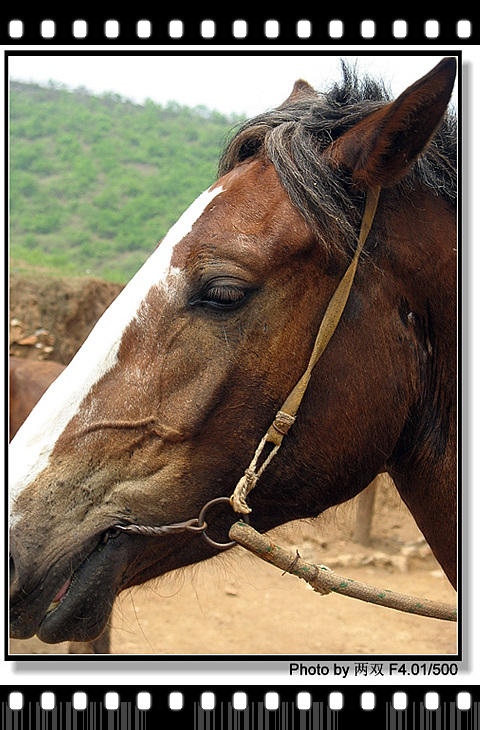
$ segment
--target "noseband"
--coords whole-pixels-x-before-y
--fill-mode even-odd
[[[296,415],[306,391],[314,367],[323,353],[336,329],[346,305],[351,290],[359,259],[373,222],[377,207],[381,187],[376,186],[367,190],[366,203],[356,249],[352,260],[333,295],[327,307],[319,328],[312,353],[306,370],[288,396],[275,418],[269,429],[260,442],[252,461],[239,481],[230,499],[233,510],[241,514],[247,514],[251,511],[246,502],[246,498],[257,482],[280,448],[284,437],[296,420]],[[256,466],[267,443],[273,444],[273,448],[260,466]]]

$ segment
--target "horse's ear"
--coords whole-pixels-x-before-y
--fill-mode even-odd
[[[281,108],[291,102],[303,100],[309,97],[313,97],[318,98],[317,94],[310,84],[302,79],[298,79],[295,83],[292,91],[288,98],[281,104],[279,108]]]
[[[437,129],[443,118],[447,108],[456,76],[456,58],[444,58],[434,69],[408,88],[392,103],[374,112],[350,129],[330,146],[325,153],[335,165],[351,171],[353,182],[364,189],[373,186],[388,186],[399,182],[407,173],[419,155],[424,151]]]

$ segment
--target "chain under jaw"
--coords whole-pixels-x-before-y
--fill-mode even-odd
[[[210,501],[204,505],[198,517],[181,522],[167,525],[155,526],[132,524],[117,524],[105,533],[102,542],[106,542],[111,539],[117,536],[122,532],[130,534],[151,537],[157,537],[188,532],[201,534],[207,543],[216,549],[223,550],[230,548],[237,544],[236,541],[232,541],[221,543],[214,540],[207,535],[208,524],[204,518],[209,508],[216,504],[222,503],[231,505],[229,497],[220,497]],[[248,519],[246,515],[244,521],[248,523]]]

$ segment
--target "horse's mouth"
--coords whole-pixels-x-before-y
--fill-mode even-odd
[[[11,638],[26,639],[36,635],[45,643],[54,644],[66,641],[91,642],[102,633],[109,619],[116,596],[123,590],[190,562],[190,551],[186,553],[188,559],[182,558],[182,546],[190,543],[192,535],[176,535],[165,541],[147,537],[128,534],[114,529],[83,542],[83,550],[77,550],[75,563],[70,554],[62,559],[62,563],[52,567],[38,583],[35,590],[26,591],[14,569],[10,611],[11,617]],[[205,558],[211,556],[213,550],[202,542],[198,544],[199,554]]]
[[[48,642],[48,638],[52,631],[57,635],[59,626],[68,618],[71,607],[68,593],[72,582],[73,574],[67,580],[49,605],[41,622],[37,631],[37,635],[45,641]],[[56,639],[48,643],[56,643],[58,640]]]
[[[17,638],[28,638],[36,633],[41,640],[47,643],[58,643],[64,641],[89,641],[101,634],[109,618],[115,597],[119,591],[121,580],[128,562],[127,548],[129,541],[128,537],[120,536],[114,540],[106,542],[102,538],[94,547],[89,549],[86,556],[68,577],[59,578],[62,573],[58,572],[55,585],[53,576],[44,580],[44,591],[47,595],[47,583],[51,583],[50,601],[47,605],[48,597],[38,603],[30,615],[22,601],[13,610],[15,616],[12,626],[12,637]]]
[[[57,643],[64,640],[87,641],[94,639],[102,632],[110,616],[114,601],[119,589],[126,564],[126,548],[129,540],[120,536],[114,540],[106,542],[102,539],[88,556],[64,583],[51,602],[37,630],[37,636],[47,643]]]
[[[65,596],[70,586],[71,582],[71,576],[70,576],[60,590],[51,603],[47,610],[47,614],[51,612],[56,609]]]

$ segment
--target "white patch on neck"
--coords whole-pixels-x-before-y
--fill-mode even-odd
[[[181,273],[171,265],[172,255],[176,245],[188,234],[207,206],[224,189],[220,186],[204,192],[196,199],[169,231],[161,243],[134,277],[102,316],[79,351],[69,365],[47,391],[33,410],[12,441],[9,452],[9,474],[11,507],[22,490],[28,486],[47,465],[51,454],[58,439],[91,389],[117,362],[118,352],[124,331],[136,316],[140,306],[153,286],[161,286],[173,297],[175,290],[175,280]]]

